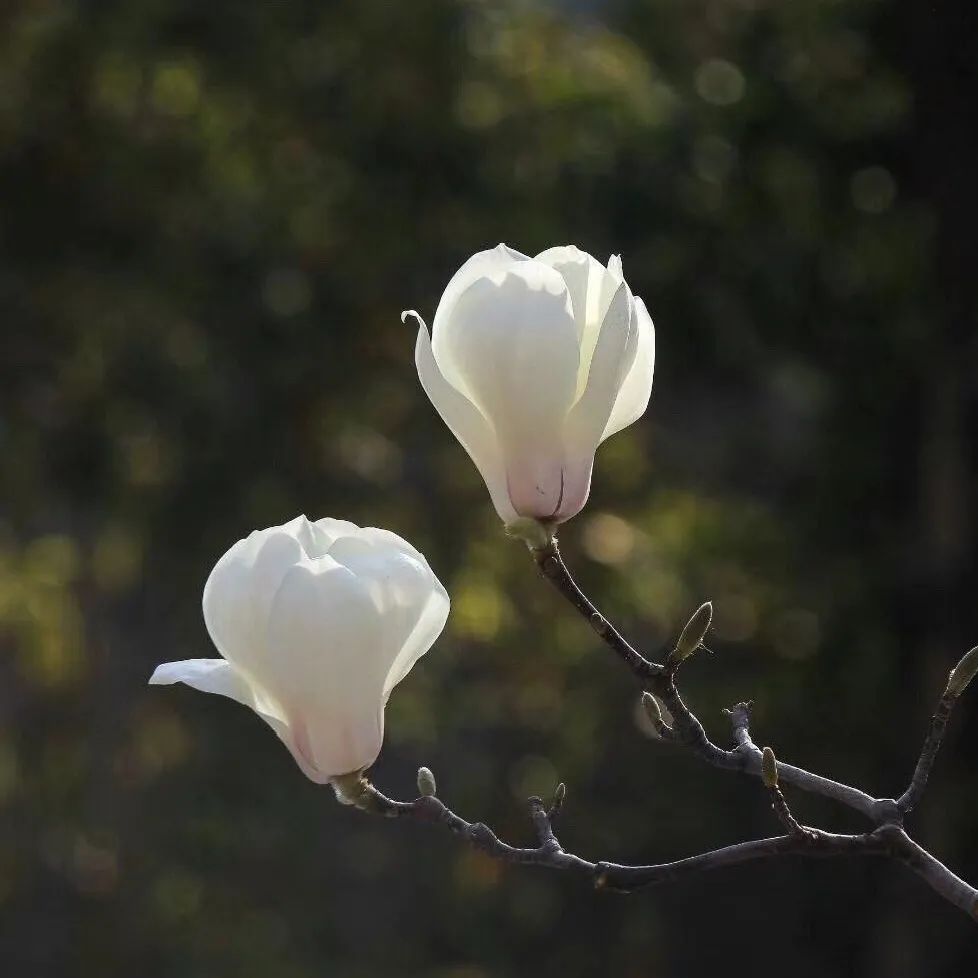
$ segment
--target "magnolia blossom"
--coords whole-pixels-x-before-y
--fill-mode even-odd
[[[368,768],[378,756],[383,738],[385,705],[391,692],[439,636],[448,616],[449,597],[420,552],[392,532],[328,518],[312,522],[301,516],[284,525],[256,531],[236,543],[217,563],[206,582],[203,597],[204,620],[220,657],[166,663],[157,668],[149,682],[159,684],[183,682],[199,690],[227,696],[253,709],[281,738],[307,777],[320,783]]]
[[[499,516],[509,526],[528,519],[551,526],[577,515],[587,501],[595,451],[600,443],[644,414],[650,397],[654,362],[654,327],[643,301],[632,294],[623,277],[620,257],[613,256],[606,267],[574,246],[552,247],[531,259],[503,245],[471,257],[450,281],[437,308],[430,338],[424,322],[415,311],[404,312],[420,321],[415,360],[422,385],[439,414],[469,454],[486,483]]]

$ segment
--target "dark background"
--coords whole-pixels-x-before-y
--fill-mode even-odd
[[[275,737],[242,707],[185,689],[145,686],[156,662],[212,654],[198,602],[210,566],[239,535],[307,512],[393,528],[423,549],[454,598],[448,629],[392,698],[377,783],[409,796],[419,763],[433,767],[446,802],[518,843],[530,839],[521,798],[569,784],[561,840],[586,857],[661,861],[778,830],[759,786],[650,741],[636,727],[634,681],[541,581],[523,547],[504,538],[480,479],[419,388],[403,307],[431,316],[446,280],[469,254],[503,240],[527,253],[571,241],[603,258],[615,251],[657,324],[658,364],[648,415],[600,449],[591,501],[560,537],[582,584],[637,643],[656,651],[705,597],[715,601],[714,657],[696,657],[683,672],[685,695],[719,742],[729,742],[722,706],[753,696],[756,738],[788,759],[883,795],[904,788],[947,669],[977,639],[974,448],[978,434],[976,24],[968,4],[867,0],[625,0],[607,5],[435,0],[276,3],[253,0],[36,0],[2,5],[0,43],[0,972],[13,976],[342,978],[548,976],[947,976],[975,973],[976,927],[897,865],[787,861],[726,871],[625,898],[594,893],[574,877],[494,864],[419,826],[386,823],[336,805],[329,790],[306,782]],[[963,699],[912,832],[961,875],[978,882],[978,690]],[[856,816],[825,801],[788,792],[799,819],[829,828],[859,828]]]

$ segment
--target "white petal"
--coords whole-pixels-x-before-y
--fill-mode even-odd
[[[620,388],[636,352],[636,328],[634,303],[627,285],[621,283],[606,314],[591,363],[586,388],[571,412],[568,421],[568,446],[575,458],[593,456],[608,422]]]
[[[416,364],[423,388],[442,419],[472,459],[486,484],[495,507],[503,522],[510,522],[517,517],[506,491],[506,475],[495,433],[487,420],[477,408],[445,379],[434,358],[427,329],[422,319],[418,316],[420,326],[416,344]]]
[[[328,553],[329,548],[336,535],[328,531],[326,527],[322,526],[320,521],[314,523],[309,521],[305,515],[301,515],[288,523],[284,524],[280,529],[298,541],[307,557],[319,557]]]
[[[565,282],[553,268],[531,260],[511,263],[509,269],[491,277],[481,276],[457,298],[450,319],[444,323],[439,354],[437,331],[433,349],[436,361],[448,381],[459,391],[466,394],[492,423],[505,455],[507,440],[536,428],[546,441],[549,435],[558,431],[574,398],[579,360],[576,327]]]
[[[271,606],[266,639],[271,651],[265,674],[257,677],[282,706],[301,755],[325,777],[334,776],[365,768],[375,761],[383,740],[384,685],[394,657],[384,644],[380,618],[366,590],[349,570],[327,557],[298,564],[287,572]]]
[[[513,510],[519,515],[547,519],[561,503],[563,474],[561,460],[566,415],[575,397],[579,359],[577,333],[566,285],[557,271],[539,262],[531,260],[511,264],[510,269],[497,276],[480,278],[457,299],[451,319],[444,324],[444,350],[454,372],[449,375],[435,349],[435,358],[446,380],[467,396],[492,424],[506,476],[506,489]],[[501,516],[509,523],[503,507],[496,503]]]
[[[526,256],[502,243],[493,248],[477,253],[468,259],[459,269],[448,283],[437,307],[432,327],[432,343],[436,360],[441,361],[442,325],[451,318],[457,300],[468,287],[482,277],[498,275],[506,271],[515,263],[529,260]]]
[[[163,664],[157,667],[149,681],[150,684],[164,685],[182,683],[200,691],[225,696],[253,710],[271,727],[288,748],[305,774],[313,780],[323,784],[327,780],[308,764],[296,750],[289,727],[279,708],[259,689],[251,684],[245,675],[224,659],[209,658],[178,661]]]
[[[601,325],[621,280],[590,255],[574,246],[557,246],[540,253],[535,259],[551,266],[561,274],[567,284],[570,293],[579,338],[580,356],[575,399],[580,397],[587,382],[590,362],[597,343]]]
[[[348,535],[354,535],[362,532],[360,527],[350,521],[326,517],[314,522],[322,541],[327,541],[327,551],[334,541],[340,537]]]
[[[271,602],[287,570],[304,557],[302,546],[294,536],[279,526],[256,532],[234,545],[218,562],[205,583],[202,603],[205,623],[214,644],[227,659],[254,671],[266,654],[264,635]]]
[[[432,573],[427,560],[421,552],[406,540],[388,529],[373,527],[366,527],[358,532],[375,545],[384,547],[391,551],[398,551],[413,558]]]
[[[590,305],[595,307],[589,317],[589,291],[593,292],[592,280],[600,281],[600,273],[605,271],[592,256],[573,245],[552,247],[536,255],[533,260],[542,262],[555,269],[564,279],[571,297],[572,307],[580,338],[584,334],[588,320],[597,321],[596,297],[592,297]]]
[[[602,441],[631,424],[645,412],[649,402],[653,379],[655,352],[655,341],[654,326],[642,298],[635,297],[635,305],[637,346],[635,356],[622,384],[607,424],[601,437]]]
[[[400,653],[392,665],[384,686],[384,702],[386,703],[394,687],[406,677],[420,657],[430,649],[443,630],[450,610],[450,600],[447,592],[438,581],[437,587],[433,588],[419,614],[414,628],[403,642]]]
[[[254,696],[251,687],[243,675],[224,659],[214,658],[202,658],[165,663],[158,666],[149,680],[149,684],[160,685],[168,685],[182,682],[200,691],[226,696],[249,707],[253,707]]]
[[[421,554],[407,552],[401,539],[392,533],[369,529],[355,537],[346,537],[338,540],[331,551],[331,557],[353,572],[372,598],[381,620],[385,651],[392,662],[384,684],[385,701],[393,687],[405,677],[419,657],[428,650],[443,629],[449,610],[449,597]]]

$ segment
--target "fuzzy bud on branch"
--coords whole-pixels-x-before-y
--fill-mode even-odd
[[[420,796],[425,797],[432,797],[436,795],[437,790],[436,781],[432,771],[428,768],[423,766],[418,769],[417,776],[417,786]]]
[[[693,614],[683,629],[674,649],[668,658],[667,666],[674,668],[681,662],[702,647],[704,639],[712,621],[712,602],[706,601]]]
[[[961,695],[978,672],[978,645],[966,653],[951,671],[949,677],[945,695],[957,698]]]
[[[762,779],[765,786],[769,789],[774,789],[778,787],[778,782],[777,761],[773,750],[768,746],[763,749],[762,756]]]

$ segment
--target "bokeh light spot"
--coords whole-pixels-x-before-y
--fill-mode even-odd
[[[895,200],[897,189],[895,180],[889,171],[881,166],[870,166],[856,172],[852,177],[850,183],[850,191],[853,202],[858,210],[871,214],[880,214],[887,210]]]
[[[721,59],[711,59],[700,65],[695,73],[695,83],[696,91],[704,101],[717,106],[730,106],[740,101],[744,97],[746,84],[743,74],[734,63]]]

